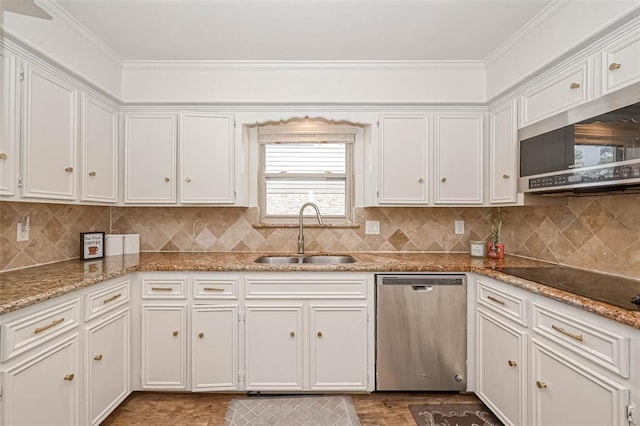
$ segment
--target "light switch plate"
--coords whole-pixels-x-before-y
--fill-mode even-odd
[[[454,224],[455,232],[456,235],[463,235],[464,233],[464,221],[462,220],[455,220]]]
[[[378,221],[365,221],[365,234],[370,235],[379,235],[380,233],[380,222]]]
[[[28,241],[29,239],[29,227],[24,226],[22,223],[18,223],[17,226],[17,242]]]

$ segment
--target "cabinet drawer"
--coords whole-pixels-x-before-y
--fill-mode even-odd
[[[178,278],[170,279],[160,278],[156,279],[152,278],[146,278],[142,280],[143,291],[142,289],[142,299],[186,299],[186,278]]]
[[[1,361],[5,361],[15,356],[25,352],[66,332],[78,326],[80,319],[80,302],[78,298],[70,301],[58,304],[44,310],[30,310],[31,313],[8,322],[1,327],[2,345]]]
[[[559,74],[540,83],[524,94],[521,98],[520,110],[522,114],[520,118],[520,127],[523,127],[581,104],[590,100],[592,90],[589,84],[589,77],[592,72],[592,60],[588,59],[580,64],[565,70]]]
[[[130,280],[119,282],[100,290],[95,291],[86,295],[85,304],[85,321],[88,321],[114,309],[128,303],[130,299]]]
[[[528,325],[527,310],[527,300],[517,295],[511,294],[496,287],[481,279],[478,279],[477,299],[480,304],[485,306],[507,318],[525,327]]]
[[[605,48],[602,53],[602,87],[603,95],[615,91],[639,81],[640,81],[640,30],[637,30],[627,36],[613,43]]]
[[[534,303],[532,308],[533,316],[533,329],[542,335],[552,340],[567,349],[584,357],[625,378],[629,378],[630,358],[630,343],[628,338],[601,327],[596,328],[579,319],[561,314],[547,307]]]
[[[318,298],[365,299],[367,279],[265,279],[260,279],[246,278],[246,299],[266,298],[270,299],[275,298],[281,299],[294,298],[303,299]]]
[[[194,299],[238,299],[238,279],[233,278],[225,279],[220,279],[194,278],[193,283]]]

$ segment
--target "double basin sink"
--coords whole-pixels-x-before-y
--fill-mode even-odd
[[[356,261],[353,257],[344,255],[298,255],[296,256],[261,256],[255,259],[255,263],[272,264],[318,264],[329,265],[353,263]]]

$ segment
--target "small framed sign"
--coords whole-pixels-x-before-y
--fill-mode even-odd
[[[104,257],[104,244],[105,232],[89,232],[85,233],[80,233],[80,259],[85,260],[100,259]]]

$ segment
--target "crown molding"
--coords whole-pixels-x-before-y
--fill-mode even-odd
[[[48,13],[62,21],[79,34],[83,38],[93,45],[121,68],[123,64],[123,58],[118,55],[110,46],[105,43],[92,32],[88,29],[74,17],[55,0],[49,0],[45,1],[39,0],[35,0],[36,4]]]
[[[182,61],[178,60],[162,61],[124,60],[123,65],[123,70],[207,70],[234,70],[238,71],[245,70],[298,70],[302,69],[311,70],[316,69],[320,70],[335,69],[408,69],[470,69],[485,70],[485,61],[480,60],[468,61],[387,61],[279,61],[230,61],[200,60]]]

